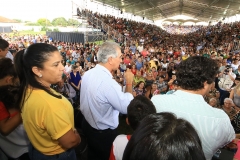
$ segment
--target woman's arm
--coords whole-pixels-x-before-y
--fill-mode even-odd
[[[58,140],[59,143],[63,148],[68,149],[69,149],[78,145],[79,143],[80,145],[81,139],[81,138],[77,131],[72,129],[71,129],[61,137]]]
[[[4,136],[6,136],[12,132],[16,127],[22,123],[22,120],[20,112],[16,109],[10,109],[9,111],[10,115],[11,116],[0,121],[0,133]]]
[[[234,89],[232,89],[230,93],[229,99],[230,97],[233,101],[234,93]]]
[[[79,82],[77,88],[80,89],[80,85],[82,80],[79,80]]]
[[[69,96],[68,94],[69,98],[72,98],[76,96],[76,92],[73,87],[69,84],[68,83],[66,84],[68,87]]]

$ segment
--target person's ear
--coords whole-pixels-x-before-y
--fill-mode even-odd
[[[5,83],[9,85],[9,84],[13,84],[13,76],[7,76],[5,79]]]
[[[113,64],[112,60],[114,59],[111,57],[108,58],[108,62],[111,66]]]
[[[126,121],[127,125],[130,125],[128,119],[128,117],[126,117]]]
[[[32,70],[35,75],[41,78],[42,76],[41,70],[37,67],[35,66],[31,68],[33,69]]]

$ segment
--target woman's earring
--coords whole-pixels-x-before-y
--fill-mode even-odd
[[[40,74],[39,76],[41,79],[42,75],[42,74]]]

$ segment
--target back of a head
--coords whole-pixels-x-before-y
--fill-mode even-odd
[[[0,50],[5,50],[8,46],[9,48],[9,43],[5,40],[0,38]]]
[[[140,123],[138,127],[133,134],[125,149],[123,156],[123,160],[205,160],[204,153],[203,154],[201,143],[197,133],[191,124],[185,120],[181,119],[177,119],[176,116],[171,113],[156,113],[148,116],[143,119]]]
[[[118,56],[117,49],[117,48],[120,49],[119,45],[118,44],[114,42],[108,42],[110,41],[103,43],[99,49],[97,53],[97,58],[98,62],[102,63],[106,63],[109,57],[111,57],[111,56],[115,58]]]
[[[195,57],[191,57],[183,61],[178,65],[176,74],[178,85],[179,86],[183,89],[188,90],[195,90],[193,91],[199,90],[204,88],[204,82],[206,82],[209,84],[211,84],[215,79],[215,75],[216,77],[219,68],[217,63],[216,60],[211,59],[199,56],[193,56]]]
[[[4,105],[7,109],[14,108],[20,109],[18,107],[18,105],[16,105],[17,100],[19,95],[19,88],[18,86],[6,85],[4,86],[0,86],[0,100]]]
[[[132,129],[135,130],[138,126],[141,120],[147,116],[151,114],[156,113],[156,109],[152,102],[144,96],[140,95],[138,95],[132,100],[128,106],[127,111],[128,121]]]
[[[1,58],[0,61],[0,72],[1,70],[0,75],[0,79],[2,79],[6,77],[7,76],[12,76],[14,80],[15,79],[17,78],[17,74],[16,74],[12,60],[8,58]],[[1,87],[1,83],[0,85]]]

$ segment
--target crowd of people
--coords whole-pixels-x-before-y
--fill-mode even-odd
[[[195,32],[203,26],[199,25],[189,25],[191,26],[187,25],[189,26],[179,25],[173,24],[169,25],[165,24],[161,26],[169,33],[172,34],[179,34],[177,35],[181,34],[185,35],[190,33]]]
[[[106,42],[101,45],[97,45],[93,43],[74,43],[62,42],[43,35],[10,36],[6,34],[1,34],[0,43],[0,152],[0,160],[13,159],[27,160],[68,159],[73,160],[77,159],[74,148],[81,143],[81,137],[76,129],[76,120],[73,113],[77,109],[83,116],[80,127],[87,139],[89,160],[107,160],[122,159],[126,160],[183,159],[211,159],[217,150],[224,147],[236,151],[240,142],[232,140],[240,138],[239,118],[240,114],[240,68],[239,55],[240,22],[225,24],[219,23],[215,26],[201,27],[194,32],[184,35],[177,35],[171,34],[153,25],[121,19],[108,15],[102,15],[85,10],[85,14],[90,13],[121,34],[128,38],[124,41]],[[118,135],[119,113],[127,115],[126,121],[134,131],[132,135]],[[239,159],[239,151],[234,158]]]

